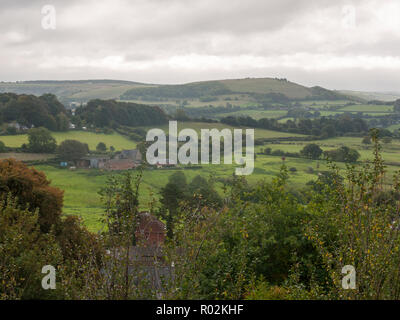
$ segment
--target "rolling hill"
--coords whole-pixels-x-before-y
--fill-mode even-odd
[[[315,87],[309,88],[284,79],[272,78],[248,78],[244,79],[237,79],[197,82],[181,85],[162,85],[150,87],[132,88],[121,95],[121,99],[128,100],[134,100],[138,99],[152,101],[174,99],[196,99],[212,101],[213,98],[230,96],[247,96],[248,100],[279,102],[301,100],[332,100],[349,99],[349,96],[319,87]]]
[[[92,99],[117,99],[126,91],[133,88],[147,86],[147,85],[135,82],[114,80],[78,80],[74,81],[33,81],[11,82],[0,82],[0,93],[10,92],[18,94],[31,94],[39,96],[46,93],[51,93],[57,96],[61,102],[67,105],[71,102],[86,102]]]
[[[187,105],[198,106],[207,105],[212,101],[224,101],[235,100],[240,106],[251,105],[262,105],[266,103],[285,103],[289,101],[308,100],[324,100],[357,99],[356,97],[318,87],[309,88],[284,79],[272,78],[248,78],[244,79],[234,79],[198,82],[176,85],[147,84],[129,81],[109,80],[49,81],[0,82],[0,92],[8,92],[41,95],[45,93],[55,94],[61,102],[68,106],[72,102],[83,103],[93,99],[116,99],[145,102],[151,104],[159,104],[180,105],[185,99]]]

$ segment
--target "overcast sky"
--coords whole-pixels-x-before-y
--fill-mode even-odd
[[[346,89],[376,91],[400,91],[400,0],[175,0],[0,0],[0,81],[62,79],[119,79],[155,83],[179,83],[202,80],[251,77],[282,77],[308,86],[319,85],[332,89]],[[51,16],[42,11],[44,5],[53,5],[56,13],[56,29],[45,29],[52,24]]]

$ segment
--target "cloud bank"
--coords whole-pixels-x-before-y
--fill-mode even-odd
[[[351,1],[311,0],[282,0],[276,1],[244,0],[88,0],[84,1],[38,0],[15,1],[1,0],[0,5],[0,81],[63,79],[119,79],[155,83],[178,83],[214,79],[252,77],[284,77],[305,85],[320,85],[333,89],[344,89],[382,91],[399,91],[400,75],[400,2],[396,0],[355,0]],[[46,30],[42,28],[42,9],[44,5],[53,5],[56,11],[56,30]]]

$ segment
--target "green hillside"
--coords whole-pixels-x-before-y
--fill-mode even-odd
[[[285,79],[261,78],[246,78],[248,79],[225,80],[219,82],[224,84],[227,88],[233,92],[240,93],[250,93],[265,94],[274,93],[283,94],[287,97],[291,99],[304,99],[312,97],[312,93],[310,89],[295,83],[288,81]]]
[[[337,92],[318,87],[309,88],[284,79],[272,78],[248,78],[244,79],[239,79],[197,82],[180,85],[163,85],[148,87],[132,88],[121,95],[121,99],[128,100],[133,100],[158,101],[163,102],[175,99],[199,99],[199,102],[210,101],[214,101],[218,98],[226,99],[231,94],[236,100],[238,95],[247,95],[247,100],[252,101],[268,100],[278,102],[289,100],[324,99],[329,100],[348,99],[348,97]]]
[[[233,101],[242,107],[261,105],[268,103],[285,103],[289,101],[308,100],[349,100],[356,99],[356,97],[318,87],[309,88],[284,79],[272,78],[248,78],[244,79],[238,79],[195,82],[191,83],[175,85],[147,84],[137,82],[114,80],[87,80],[65,81],[38,81],[0,82],[0,93],[9,92],[20,94],[31,94],[39,96],[46,93],[51,93],[57,96],[60,101],[67,106],[73,103],[85,103],[93,99],[118,99],[136,102],[145,102],[152,105],[177,106],[185,105],[191,107],[198,107],[223,104],[227,101]]]
[[[377,100],[389,102],[394,101],[398,99],[400,99],[400,92],[370,92],[354,91],[350,91],[342,90],[344,91],[340,91],[340,93],[360,98],[366,100]]]
[[[143,84],[135,82],[114,80],[79,80],[75,81],[33,81],[11,82],[0,82],[0,93],[11,92],[18,94],[31,94],[39,96],[46,93],[51,93],[56,95],[61,102],[68,105],[71,102],[86,102],[92,99],[112,99],[117,98],[126,91],[133,88],[146,86]]]

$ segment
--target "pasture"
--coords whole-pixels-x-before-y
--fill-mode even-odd
[[[71,171],[47,165],[37,165],[36,168],[44,172],[54,185],[64,190],[64,214],[79,215],[91,231],[98,231],[103,227],[100,220],[103,212],[103,208],[98,192],[106,183],[108,177],[113,174],[121,174],[93,169],[82,169]],[[215,185],[218,192],[223,195],[223,181],[233,175],[236,165],[218,164],[220,165],[202,165],[201,168],[193,169],[184,166],[168,169],[146,169],[143,174],[143,178],[140,193],[140,209],[145,210],[150,208],[152,203],[157,203],[160,190],[167,182],[170,175],[179,170],[184,172],[189,183],[195,176],[200,175],[207,179],[211,178],[215,181]],[[290,172],[289,187],[295,190],[302,190],[308,181],[317,180],[319,172],[328,170],[328,165],[326,161],[287,157],[284,162],[288,169],[295,167],[296,171]],[[253,174],[245,177],[251,185],[262,179],[269,181],[277,175],[283,162],[280,156],[257,154]],[[343,146],[347,146],[357,149],[361,155],[361,162],[372,159],[372,147],[363,145],[360,138],[350,137],[339,137],[315,142],[324,150],[329,150]],[[394,140],[389,144],[383,144],[382,149],[383,158],[388,162],[387,168],[389,175],[400,169],[400,159],[398,155],[400,151],[400,141]],[[256,147],[256,153],[269,146],[273,150],[279,149],[287,152],[298,152],[307,144],[312,142],[286,141],[278,144],[268,144]],[[345,169],[345,163],[337,163],[340,168]]]
[[[136,143],[128,139],[128,138],[117,133],[109,134],[104,134],[96,133],[85,131],[79,131],[75,131],[61,132],[52,132],[52,136],[56,139],[58,145],[65,140],[69,139],[73,140],[77,140],[83,143],[87,143],[90,150],[96,150],[96,147],[99,142],[104,142],[108,148],[112,146],[117,150],[128,149],[132,149],[136,147]],[[28,138],[26,134],[22,135],[18,135],[0,136],[0,141],[3,141],[7,147],[13,147],[11,148],[21,147],[23,143],[28,143]]]
[[[38,170],[43,171],[56,187],[64,190],[64,214],[80,216],[91,231],[99,231],[103,227],[101,220],[103,209],[98,192],[106,183],[108,177],[113,174],[121,174],[93,169],[80,169],[73,171],[45,164],[35,165]],[[361,143],[362,137],[340,137],[331,139],[312,141],[303,141],[287,140],[255,147],[256,155],[254,173],[246,177],[248,183],[253,184],[262,179],[271,180],[277,175],[283,162],[281,156],[275,156],[260,154],[263,149],[269,148],[286,152],[300,152],[303,147],[310,143],[317,143],[324,151],[335,149],[341,146],[346,146],[356,149],[361,155],[360,161],[366,161],[372,158],[372,147]],[[224,188],[223,182],[234,174],[235,164],[229,165],[222,164],[218,165],[203,165],[199,168],[189,168],[184,166],[168,169],[148,169],[144,171],[140,195],[140,206],[142,210],[149,209],[154,200],[158,201],[160,189],[167,183],[169,176],[178,170],[183,170],[189,183],[195,176],[200,175],[207,179],[212,178],[215,182],[216,189],[222,196]],[[326,161],[286,157],[285,164],[290,170],[290,188],[297,190],[304,188],[307,182],[318,179],[318,173],[328,169]],[[134,148],[136,144],[127,138],[116,133],[110,134],[100,134],[84,131],[72,131],[64,133],[52,133],[58,143],[67,139],[73,139],[88,143],[91,150],[95,150],[97,144],[102,141],[108,146],[114,146],[117,150]],[[391,173],[399,169],[400,159],[400,140],[393,140],[392,143],[382,144],[382,155],[389,164],[387,170]],[[219,123],[178,122],[178,129],[191,128],[199,133],[201,129],[208,129],[215,128],[220,130],[226,128],[232,130],[236,128]],[[303,135],[286,133],[260,129],[255,129],[255,138],[301,137]],[[32,161],[45,160],[52,155],[38,155],[18,153],[0,155],[0,159],[11,157],[24,161]],[[14,136],[4,136],[0,138],[7,146],[17,147],[28,141],[26,135],[16,135]],[[168,133],[168,125],[163,125],[159,128]],[[346,164],[338,163],[339,167],[344,168]],[[151,127],[142,127],[147,130]]]

